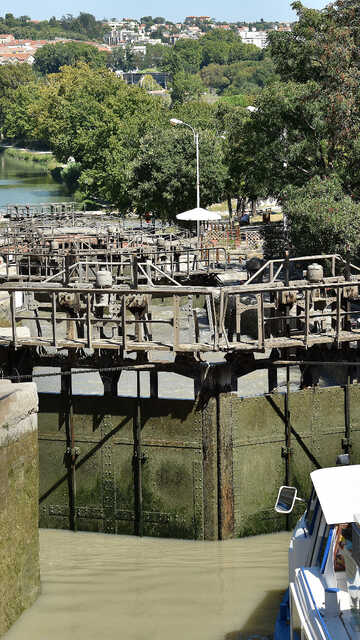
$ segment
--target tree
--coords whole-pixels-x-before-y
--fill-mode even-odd
[[[150,211],[164,218],[174,219],[177,213],[196,207],[196,170],[194,141],[190,131],[184,128],[172,129],[168,126],[153,130],[142,139],[139,151],[132,166],[131,185],[131,195],[133,203],[139,213]],[[214,202],[220,201],[224,196],[224,187],[226,176],[226,168],[223,161],[221,140],[211,131],[200,131],[199,141],[200,151],[200,197],[201,205],[205,207]]]
[[[195,40],[191,40],[181,39],[171,48],[166,47],[166,51],[162,65],[162,69],[171,73],[171,74],[175,74],[181,71],[192,74],[199,71],[202,58],[202,54],[199,41]]]
[[[119,70],[123,70],[126,66],[126,62],[124,49],[121,47],[113,47],[112,51],[108,58],[107,66],[114,71]]]
[[[171,95],[173,103],[182,103],[191,101],[199,98],[204,89],[201,79],[198,75],[194,75],[181,71],[174,75],[171,85]]]
[[[348,247],[352,256],[357,258],[360,246],[360,204],[355,202],[350,196],[344,196],[341,184],[337,177],[323,178],[316,176],[302,187],[288,187],[284,192],[284,200],[283,209],[289,221],[290,241],[298,255],[309,255],[319,253],[344,253]]]
[[[357,3],[351,0],[339,1],[321,11],[307,10],[298,2],[292,4],[300,16],[292,32],[275,32],[269,35],[271,52],[280,81],[267,86],[256,99],[256,110],[251,117],[242,123],[237,135],[242,141],[239,162],[239,176],[245,162],[247,172],[251,170],[263,194],[277,195],[288,185],[302,186],[315,176],[325,177],[336,175],[342,184],[345,193],[360,197],[360,177],[357,170],[360,158],[360,107],[358,97],[360,78],[359,49],[357,43],[360,39],[360,31],[357,16]]]
[[[151,74],[145,74],[142,80],[141,86],[144,90],[149,91],[158,91],[162,89],[162,88],[156,81]]]
[[[11,63],[0,66],[0,127],[4,126],[5,114],[12,109],[18,108],[13,103],[13,98],[15,90],[24,85],[35,83],[36,79],[36,75],[33,70],[32,67],[26,64],[9,64]]]
[[[154,45],[146,45],[146,53],[143,59],[143,67],[146,69],[152,68],[157,69],[161,69],[163,63],[165,52],[167,48],[160,44]]]
[[[229,86],[230,82],[229,78],[226,75],[226,67],[216,64],[211,64],[207,66],[202,68],[200,73],[202,81],[205,86],[217,89],[220,94],[225,88]]]
[[[74,65],[81,60],[94,67],[100,67],[105,66],[107,59],[107,54],[99,51],[96,47],[84,43],[72,42],[64,43],[48,44],[37,50],[34,57],[34,69],[45,75],[51,73],[58,73],[61,67],[68,65]]]

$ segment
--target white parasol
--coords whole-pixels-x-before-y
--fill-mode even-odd
[[[180,220],[195,221],[199,222],[206,221],[212,221],[221,219],[221,215],[215,212],[208,211],[200,207],[195,208],[181,213],[176,215],[176,218]]]

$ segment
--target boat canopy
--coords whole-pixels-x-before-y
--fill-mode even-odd
[[[324,515],[326,521],[328,525],[353,522],[358,519],[360,511],[360,465],[348,465],[321,469],[313,471],[310,475]]]

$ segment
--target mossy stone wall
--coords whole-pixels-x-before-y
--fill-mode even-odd
[[[40,586],[38,519],[38,488],[39,478],[37,416],[37,396],[35,384],[29,383],[12,385],[6,381],[0,383],[0,636],[7,631],[23,611],[31,605],[39,594]]]

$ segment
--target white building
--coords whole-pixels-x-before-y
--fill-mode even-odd
[[[268,35],[266,31],[257,31],[255,27],[250,30],[251,31],[241,28],[238,30],[238,34],[243,42],[246,44],[252,44],[262,49],[267,45],[267,35]]]

